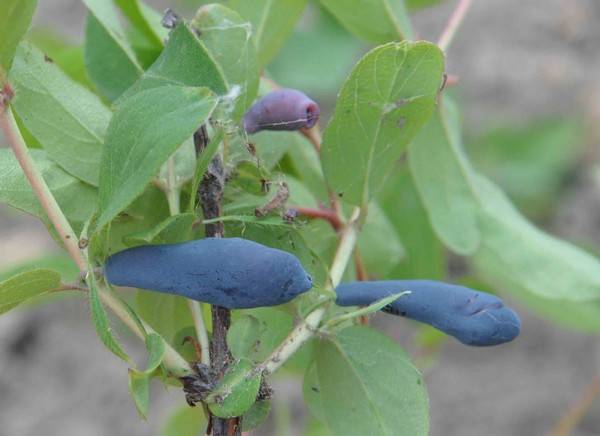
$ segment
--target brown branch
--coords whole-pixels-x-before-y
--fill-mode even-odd
[[[600,396],[600,374],[598,374],[586,388],[578,400],[572,405],[548,434],[547,436],[566,436],[570,435],[591,407],[596,397]]]
[[[224,171],[221,158],[217,153],[210,163],[198,188],[197,197],[203,211],[204,219],[213,219],[221,216],[221,205],[225,181]],[[228,330],[230,326],[230,309],[214,305],[211,307],[212,319],[212,337],[210,350],[211,358],[211,369],[220,379],[224,374],[232,359],[226,340]],[[213,436],[236,436],[241,434],[241,418],[224,419],[210,415],[209,430]],[[198,155],[203,152],[209,142],[208,135],[205,126],[201,126],[194,135],[195,150]],[[205,236],[219,238],[224,237],[224,226],[222,222],[205,223]]]

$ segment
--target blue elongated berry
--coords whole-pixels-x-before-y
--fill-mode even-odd
[[[470,289],[466,287],[428,280],[397,280],[393,281],[354,282],[339,285],[337,289],[337,304],[341,306],[367,306],[384,297],[404,291],[411,291],[384,308],[383,311],[426,323],[454,337],[466,345],[481,346],[490,346],[512,341],[520,332],[520,320],[517,314],[494,295]]]
[[[232,309],[280,305],[309,290],[312,286],[311,279],[295,256],[284,251],[267,247],[251,241],[238,238],[209,238],[177,244],[155,245],[141,246],[124,250],[109,257],[105,266],[105,276],[109,283],[179,295],[192,299]]]
[[[305,127],[310,128],[314,126],[319,118],[320,110],[318,104],[300,91],[292,89],[280,89],[269,93],[254,103],[244,116],[244,127],[247,133],[251,134],[263,130],[298,130]]]

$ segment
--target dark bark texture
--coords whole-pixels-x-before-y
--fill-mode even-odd
[[[197,195],[205,219],[218,218],[221,214],[221,204],[225,181],[223,165],[220,155],[216,155],[211,161],[198,189]],[[226,340],[227,334],[230,324],[230,309],[218,306],[211,306],[213,327],[210,351],[211,355],[211,372],[217,375],[219,379],[223,376],[232,359]],[[210,416],[209,430],[213,436],[239,436],[241,432],[241,417],[226,419]],[[201,126],[194,135],[194,142],[197,156],[204,151],[209,141],[208,135],[205,126]],[[224,223],[217,222],[205,225],[205,237],[224,237]]]

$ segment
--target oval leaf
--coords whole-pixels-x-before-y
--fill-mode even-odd
[[[228,88],[240,87],[235,96],[234,107],[232,115],[233,120],[239,120],[255,98],[257,93],[259,80],[256,51],[251,39],[251,24],[245,21],[235,12],[219,4],[210,4],[200,8],[192,23],[195,28],[199,30],[199,39],[207,48],[222,72]]]
[[[406,352],[397,344],[386,336],[373,329],[361,326],[352,326],[340,332],[330,340],[321,342],[318,346],[316,362],[323,417],[334,435],[347,436],[372,434],[392,436],[424,436],[428,434],[428,400],[422,376],[412,364]]]
[[[600,298],[600,262],[589,254],[536,228],[518,212],[499,188],[472,168],[462,152],[459,121],[455,107],[446,98],[438,113],[411,147],[409,158],[412,173],[435,230],[450,248],[462,254],[473,254],[476,260],[479,254],[494,258],[493,275],[500,271],[529,293],[549,299],[577,301],[596,300]]]
[[[95,211],[97,203],[97,190],[69,174],[62,169],[52,161],[48,159],[45,151],[31,149],[30,153],[43,177],[66,217],[74,224],[81,224],[88,220]],[[0,201],[25,212],[41,218],[48,223],[45,213],[17,161],[10,149],[0,149],[0,193]]]
[[[206,401],[211,412],[219,417],[226,418],[243,415],[255,403],[261,383],[261,375],[253,372],[253,366],[252,362],[246,359],[242,359],[229,369],[219,384],[215,389],[208,397]]]
[[[139,92],[168,84],[196,87],[206,86],[214,92],[220,95],[227,93],[227,85],[223,73],[217,65],[205,46],[198,40],[193,31],[184,23],[180,23],[171,33],[165,48],[159,57],[142,76],[139,81],[123,94],[116,103],[117,107],[126,99]]]
[[[2,85],[3,76],[10,70],[16,49],[19,42],[28,29],[37,4],[37,0],[4,0],[2,4],[2,12],[0,15],[0,85]]]
[[[113,334],[107,314],[100,300],[96,280],[92,273],[90,274],[87,282],[89,290],[89,298],[92,320],[93,324],[98,335],[103,344],[114,354],[118,357],[126,361],[129,361],[129,357],[125,352],[120,344]]]
[[[118,97],[128,88],[133,85],[143,72],[142,68],[139,64],[132,49],[128,44],[121,26],[117,12],[110,1],[102,0],[83,0],[89,11],[87,20],[84,52],[86,68],[92,81],[103,96],[112,101]]]
[[[60,274],[54,271],[46,269],[36,269],[20,273],[4,281],[0,282],[0,315],[8,311],[27,300],[57,288],[60,286]]]
[[[15,96],[10,103],[27,129],[37,139],[47,152],[49,157],[69,173],[90,184],[97,186],[100,160],[104,135],[112,114],[93,93],[68,77],[54,64],[46,59],[43,53],[27,43],[21,43],[10,76],[11,83],[15,86]]]
[[[108,130],[105,148],[102,160],[100,180],[100,214],[97,224],[98,228],[104,226],[131,203],[141,193],[160,167],[197,128],[208,119],[216,105],[216,99],[209,89],[168,85],[146,90],[137,94],[121,103],[112,119]]]
[[[412,38],[412,30],[406,9],[403,1],[391,0],[321,0],[321,4],[331,12],[339,21],[345,27],[352,33],[365,41],[378,44]]]
[[[354,205],[364,206],[383,184],[408,144],[433,113],[444,67],[444,56],[437,46],[427,42],[404,42],[387,44],[374,49],[362,58],[351,73],[339,94],[334,114],[323,136],[322,161],[325,176],[332,189],[347,202]]]

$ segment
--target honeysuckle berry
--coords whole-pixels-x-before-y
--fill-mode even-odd
[[[107,281],[113,285],[133,287],[183,296],[195,300],[233,309],[280,305],[309,290],[312,286],[311,278],[294,255],[281,250],[268,247],[252,241],[238,238],[207,238],[178,244],[150,245],[136,247],[124,250],[109,257],[104,270]]]
[[[269,93],[254,103],[244,116],[244,128],[248,134],[256,133],[261,130],[298,130],[305,127],[310,128],[314,126],[319,118],[320,110],[318,104],[300,91],[292,89],[280,89]]]
[[[511,341],[520,334],[520,320],[517,314],[494,295],[461,286],[428,280],[396,280],[392,281],[351,282],[340,285],[336,290],[337,296],[337,304],[341,306],[366,306],[384,297],[404,291],[410,291],[410,294],[404,295],[381,310],[395,315],[404,316],[430,325],[454,337],[466,345],[479,346],[491,346]]]

